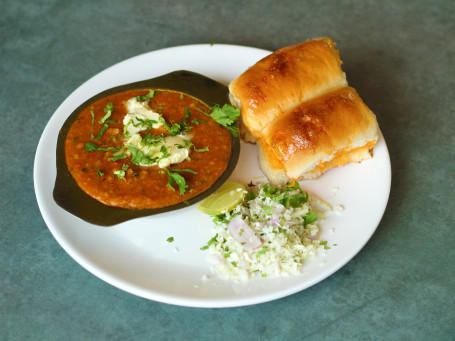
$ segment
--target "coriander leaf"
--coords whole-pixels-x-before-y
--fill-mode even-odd
[[[97,170],[97,175],[100,177],[104,176],[104,173],[101,172],[99,168]]]
[[[128,165],[124,164],[120,170],[118,170],[114,171],[114,175],[117,175],[118,178],[122,180],[124,180],[126,181],[125,177],[125,173],[126,171],[129,167]]]
[[[153,161],[148,158],[142,151],[135,147],[131,144],[129,144],[128,147],[131,153],[131,162],[138,165],[148,165],[153,163]]]
[[[91,124],[93,125],[94,123],[94,118],[95,120],[94,113],[94,107],[92,107],[90,111],[92,118]]]
[[[135,98],[140,101],[146,101],[154,97],[155,93],[155,91],[151,90],[150,91],[147,95],[143,96],[136,96]]]
[[[184,177],[177,173],[182,172],[188,172],[194,174],[199,174],[195,171],[190,169],[166,169],[165,167],[165,171],[169,174],[169,178],[167,186],[173,190],[175,191],[174,187],[172,186],[175,182],[176,183],[179,189],[180,195],[183,195],[188,187],[184,178]]]
[[[99,146],[92,142],[88,142],[85,144],[85,148],[86,152],[99,151],[107,151],[111,150],[114,151],[118,151],[118,148],[110,147],[104,148]]]
[[[240,115],[240,111],[239,109],[227,104],[226,103],[223,107],[215,106],[211,109],[210,117],[212,117],[216,122],[225,127],[230,131],[233,136],[238,136],[238,128],[236,123]]]
[[[167,237],[167,242],[171,243],[172,242],[174,241],[174,237],[169,237],[168,239]]]
[[[198,174],[199,173],[191,169],[169,169],[170,171],[177,172],[186,172],[194,174]]]
[[[104,109],[104,112],[106,112],[106,114],[102,119],[98,121],[99,124],[103,124],[111,115],[115,107],[113,104],[114,103],[109,102]]]
[[[186,113],[184,119],[182,120],[186,122],[189,118],[191,116],[191,112],[189,108],[185,106],[184,108],[185,112]]]
[[[110,111],[111,113],[115,108],[115,107],[113,103],[111,102],[109,102],[104,109],[104,113],[105,111],[106,113]]]
[[[209,151],[209,147],[207,145],[207,147],[200,149],[198,149],[194,147],[194,151],[199,152],[205,152]]]
[[[180,195],[183,195],[188,187],[185,180],[180,174],[171,172],[168,170],[167,170],[169,177],[168,183],[167,186],[171,189],[175,191],[174,187],[172,186],[175,182],[176,183],[179,189]]]
[[[198,119],[192,119],[191,122],[197,125],[199,125],[201,123],[207,124],[207,121],[202,120]]]
[[[114,156],[108,159],[110,161],[116,161],[121,159],[125,159],[128,155],[123,148],[118,151],[118,152],[111,154]]]
[[[317,216],[315,212],[310,212],[305,216],[304,221],[304,225],[307,225],[316,221],[317,220]]]
[[[296,208],[301,207],[304,203],[308,201],[308,195],[306,192],[302,192],[288,197],[288,202],[291,207]]]
[[[105,123],[118,124],[120,123],[120,121],[118,122],[115,121],[110,119],[106,119],[105,122]]]
[[[99,140],[103,135],[105,131],[109,128],[109,125],[105,123],[99,133],[95,139],[95,140]]]
[[[258,258],[263,254],[268,251],[268,248],[267,247],[263,247],[260,251],[257,252],[256,257]]]
[[[217,242],[218,234],[218,232],[214,237],[209,240],[206,246],[201,247],[200,250],[205,250],[209,248],[210,246],[211,245]]]
[[[254,200],[256,197],[255,193],[252,191],[248,191],[247,195],[246,196],[246,201]]]

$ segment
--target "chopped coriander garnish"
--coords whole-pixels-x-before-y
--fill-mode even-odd
[[[104,176],[104,173],[101,172],[99,168],[97,170],[97,175],[100,177]]]
[[[99,124],[103,124],[111,115],[115,107],[113,104],[114,103],[110,103],[112,102],[108,103],[104,109],[104,112],[106,112],[105,116],[100,120],[98,122]]]
[[[106,130],[110,127],[109,126],[107,123],[105,123],[95,139],[96,140],[102,139],[101,138]]]
[[[194,147],[193,146],[194,150],[194,151],[199,152],[205,152],[209,151],[209,147],[207,145],[207,147],[199,149],[198,149]]]
[[[254,200],[256,197],[255,193],[252,191],[248,191],[247,195],[246,196],[246,201]]]
[[[194,174],[199,174],[195,171],[190,169],[169,169],[165,168],[164,170],[166,171],[169,176],[169,178],[167,186],[171,189],[175,191],[175,189],[172,185],[176,183],[179,189],[180,195],[183,195],[188,187],[186,183],[185,178],[178,173],[181,172],[188,172]]]
[[[258,258],[263,254],[268,251],[268,248],[267,247],[263,247],[260,251],[257,252],[256,257]]]
[[[90,114],[91,112],[92,119],[91,123],[93,126],[95,118],[94,115],[94,107],[91,107]]]
[[[317,214],[314,212],[310,212],[305,216],[304,221],[304,225],[307,225],[312,223],[316,221],[317,219]]]
[[[240,115],[240,111],[239,109],[227,104],[226,103],[223,107],[215,106],[211,108],[210,117],[212,117],[216,122],[225,127],[230,131],[233,136],[238,136],[239,132],[238,131],[238,127],[236,123]]]
[[[85,144],[85,148],[86,152],[99,151],[107,151],[111,150],[114,151],[118,151],[118,148],[112,147],[108,147],[106,148],[100,147],[94,143],[92,142],[88,142]]]
[[[136,96],[135,98],[140,101],[146,101],[154,97],[155,93],[155,91],[151,90],[150,91],[147,95],[143,96]],[[158,93],[157,91],[156,93]]]
[[[118,151],[114,153],[112,153],[112,157],[107,160],[111,161],[116,161],[121,159],[125,159],[128,155],[124,149],[123,148]]]
[[[126,170],[130,167],[128,165],[124,164],[120,170],[118,170],[114,171],[114,175],[116,175],[119,179],[123,180],[127,180],[125,178],[125,174]]]
[[[149,165],[154,163],[153,160],[149,159],[142,151],[135,147],[131,144],[127,145],[131,153],[131,162],[138,165]]]
[[[207,121],[202,120],[198,119],[192,119],[191,122],[197,125],[199,125],[201,123],[207,124]]]
[[[174,241],[174,237],[169,237],[168,239],[167,237],[167,242],[171,243],[172,242]]]
[[[208,244],[200,248],[200,250],[207,250],[210,246],[211,245],[215,243],[216,242],[218,237],[218,233],[206,243]]]

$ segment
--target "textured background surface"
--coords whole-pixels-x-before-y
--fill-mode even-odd
[[[451,1],[308,1],[141,1],[38,1],[32,2],[0,1],[0,101],[1,105],[0,192],[0,340],[105,339],[131,340],[140,339],[258,339],[275,340],[308,338],[313,340],[350,339],[450,340],[455,336],[454,216],[455,128],[455,20],[455,2]],[[272,50],[322,35],[331,36],[337,41],[348,79],[376,114],[389,148],[392,164],[392,188],[388,208],[375,234],[363,250],[346,266],[324,281],[293,296],[260,305],[229,309],[198,309],[178,307],[145,300],[119,290],[94,277],[70,258],[52,237],[39,212],[33,189],[33,163],[36,147],[45,125],[61,102],[77,87],[92,76],[115,63],[138,54],[171,46],[212,42],[245,45]]]

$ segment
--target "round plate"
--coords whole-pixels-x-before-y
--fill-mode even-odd
[[[165,49],[140,55],[117,64],[96,75],[73,92],[58,108],[44,130],[36,152],[34,174],[35,191],[42,215],[52,234],[69,255],[90,272],[107,282],[123,290],[148,299],[178,305],[197,307],[230,307],[254,304],[273,300],[295,293],[319,282],[337,271],[358,253],[374,233],[384,213],[390,192],[391,174],[389,154],[382,133],[374,150],[374,158],[359,164],[351,164],[328,171],[320,179],[300,182],[303,188],[334,205],[343,205],[343,212],[329,216],[321,224],[321,239],[326,240],[331,248],[305,264],[302,275],[276,278],[263,278],[239,283],[221,279],[211,274],[206,251],[199,250],[213,237],[211,218],[201,212],[194,206],[175,211],[129,221],[107,228],[88,223],[70,214],[55,203],[52,193],[56,175],[56,161],[55,154],[58,132],[69,113],[95,94],[119,85],[156,77],[177,70],[187,70],[199,73],[222,83],[227,84],[260,59],[267,55],[269,51],[246,47],[214,44],[216,45],[191,45]],[[256,146],[242,143],[239,161],[230,179],[247,183],[254,178],[263,176],[257,164]],[[167,242],[168,237],[174,237],[174,242]]]

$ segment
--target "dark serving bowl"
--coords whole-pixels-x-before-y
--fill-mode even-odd
[[[228,178],[232,173],[238,161],[240,150],[240,139],[231,134],[231,154],[226,170],[208,190],[184,202],[171,206],[155,209],[148,209],[138,210],[113,207],[105,205],[91,197],[81,190],[70,173],[67,167],[64,149],[65,139],[72,124],[85,107],[99,99],[119,92],[123,92],[128,90],[154,88],[179,91],[190,95],[200,100],[209,106],[229,104],[229,91],[226,86],[202,75],[187,71],[177,71],[155,78],[118,86],[104,91],[90,98],[73,111],[63,125],[59,133],[57,144],[56,155],[57,176],[53,193],[53,197],[57,204],[70,213],[90,223],[103,226],[110,226],[133,219],[167,212],[187,207],[198,202],[216,191]]]

